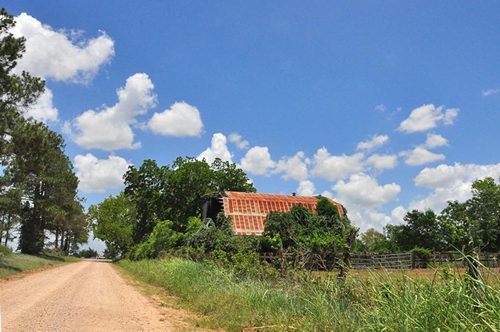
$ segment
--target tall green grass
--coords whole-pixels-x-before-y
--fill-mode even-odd
[[[305,278],[299,281],[286,279],[276,280],[257,280],[237,278],[230,272],[206,264],[176,258],[162,260],[120,261],[119,265],[141,280],[164,288],[176,296],[192,310],[203,314],[208,318],[203,323],[208,327],[219,327],[234,331],[240,331],[246,327],[268,326],[259,331],[284,331],[288,330],[307,331],[491,331],[500,330],[500,289],[497,284],[474,290],[470,283],[461,276],[448,273],[437,273],[434,280],[415,280],[408,277],[396,278],[388,274],[374,272],[372,276],[364,280],[349,279],[341,284],[334,278]]]

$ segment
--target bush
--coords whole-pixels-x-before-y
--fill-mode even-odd
[[[98,252],[90,248],[86,249],[84,249],[80,250],[77,254],[77,256],[84,258],[94,258],[98,256]]]
[[[157,223],[153,230],[145,241],[136,246],[132,251],[130,257],[135,260],[139,260],[149,258],[154,258],[158,257],[162,254],[165,254],[171,252],[177,248],[179,243],[182,238],[182,234],[173,230],[173,222],[169,221],[162,221]]]
[[[12,252],[12,250],[6,246],[0,244],[0,257],[5,256],[7,256],[11,254]]]
[[[414,255],[417,261],[417,263],[415,267],[420,268],[427,268],[432,252],[430,249],[419,247],[416,247],[410,251],[414,254]]]

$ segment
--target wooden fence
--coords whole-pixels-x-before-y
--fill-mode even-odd
[[[464,255],[459,252],[444,252],[434,253],[424,258],[413,252],[404,252],[402,253],[380,254],[352,254],[350,260],[351,268],[356,269],[376,269],[380,268],[387,269],[405,269],[426,268],[436,266],[465,267]],[[340,261],[340,256],[321,257],[316,255],[308,254],[299,254],[283,253],[279,254],[269,253],[261,253],[260,259],[283,268],[286,266],[294,268],[300,267],[313,270],[331,270],[337,268]],[[480,253],[479,260],[485,267],[500,267],[500,253]]]

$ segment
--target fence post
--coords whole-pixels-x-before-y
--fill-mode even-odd
[[[410,255],[411,259],[411,269],[415,269],[416,267],[416,253],[413,251],[410,252],[411,256]]]

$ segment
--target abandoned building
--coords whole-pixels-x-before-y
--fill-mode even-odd
[[[295,205],[299,204],[315,213],[318,197],[314,196],[304,196],[286,195],[266,194],[226,191],[217,196],[210,199],[204,204],[202,215],[203,219],[208,218],[214,219],[219,212],[223,212],[226,216],[231,218],[235,235],[262,235],[264,228],[264,222],[269,212],[287,212]],[[330,199],[328,200],[337,207],[340,216],[344,216],[344,211],[342,205]]]

